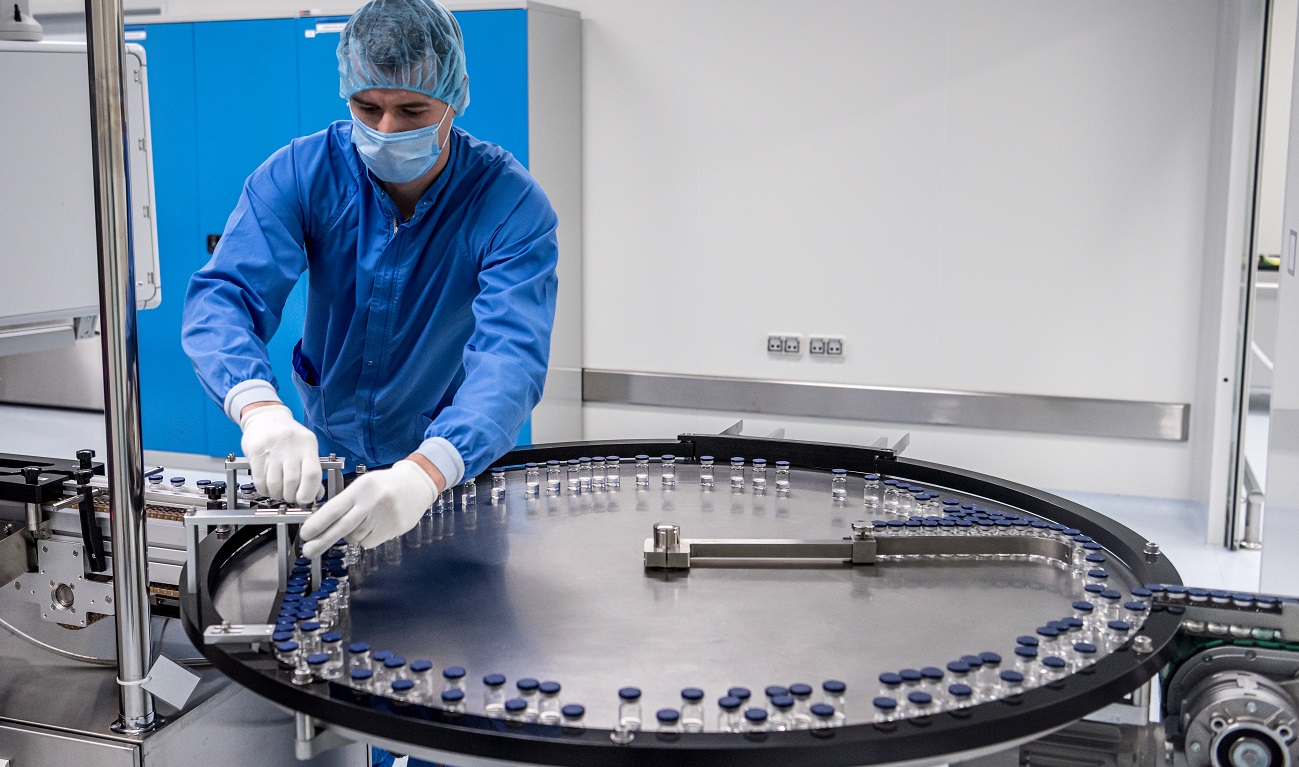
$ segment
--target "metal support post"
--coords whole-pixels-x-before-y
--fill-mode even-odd
[[[151,695],[142,688],[150,663],[150,626],[144,506],[144,469],[140,412],[135,287],[133,270],[127,154],[123,11],[122,0],[86,0],[88,70],[99,260],[100,312],[108,454],[107,462],[112,518],[112,540],[120,717],[112,726],[115,731],[134,734],[148,731],[159,725]]]

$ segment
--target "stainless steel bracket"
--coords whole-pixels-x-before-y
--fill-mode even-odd
[[[313,718],[301,712],[294,712],[295,722],[295,757],[301,761],[308,760],[333,749],[348,745],[354,741],[340,734],[333,728],[324,726]]]
[[[203,637],[204,645],[227,644],[241,644],[256,645],[270,640],[274,630],[274,626],[270,624],[233,624],[223,621],[222,623],[211,625],[205,628]]]
[[[211,527],[219,525],[276,525],[277,547],[277,565],[279,573],[279,586],[282,590],[287,584],[290,547],[288,537],[288,526],[299,525],[308,519],[315,509],[282,506],[274,509],[239,508],[231,509],[213,509],[193,508],[187,512],[184,519],[186,531],[186,568],[188,589],[195,593],[198,588],[198,548],[201,541]],[[319,582],[319,559],[312,561],[315,582]]]
[[[935,556],[1019,556],[1037,557],[1069,563],[1073,554],[1070,546],[1063,541],[1026,534],[966,535],[891,535],[875,536],[871,527],[859,522],[853,524],[853,537],[838,540],[758,539],[686,539],[681,537],[680,527],[671,523],[659,523],[653,526],[653,536],[645,541],[643,553],[646,570],[688,569],[700,559],[834,559],[853,564],[878,564],[878,557]]]

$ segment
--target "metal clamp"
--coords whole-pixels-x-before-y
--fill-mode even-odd
[[[868,529],[860,533],[855,529],[853,538],[837,540],[759,539],[683,539],[680,535],[680,526],[670,523],[657,523],[653,528],[653,536],[644,543],[644,565],[646,569],[690,569],[693,559],[836,559],[856,564],[874,564],[876,560],[876,540]]]
[[[208,626],[204,629],[203,640],[205,645],[224,644],[257,644],[262,642],[269,641],[274,631],[274,626],[270,624],[234,624],[224,621],[221,623]]]

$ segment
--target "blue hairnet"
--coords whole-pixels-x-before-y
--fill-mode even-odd
[[[343,30],[337,50],[340,78],[340,95],[346,99],[359,91],[372,88],[403,89],[422,93],[450,104],[457,115],[463,114],[469,103],[469,96],[462,32],[453,15],[435,0],[371,0],[351,17]]]

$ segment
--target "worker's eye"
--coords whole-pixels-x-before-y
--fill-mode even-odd
[[[373,105],[364,104],[353,102],[353,108],[358,111],[365,114],[374,114],[380,111],[378,107]]]
[[[423,116],[428,111],[423,108],[404,108],[402,111],[404,116],[412,118],[418,118]]]

